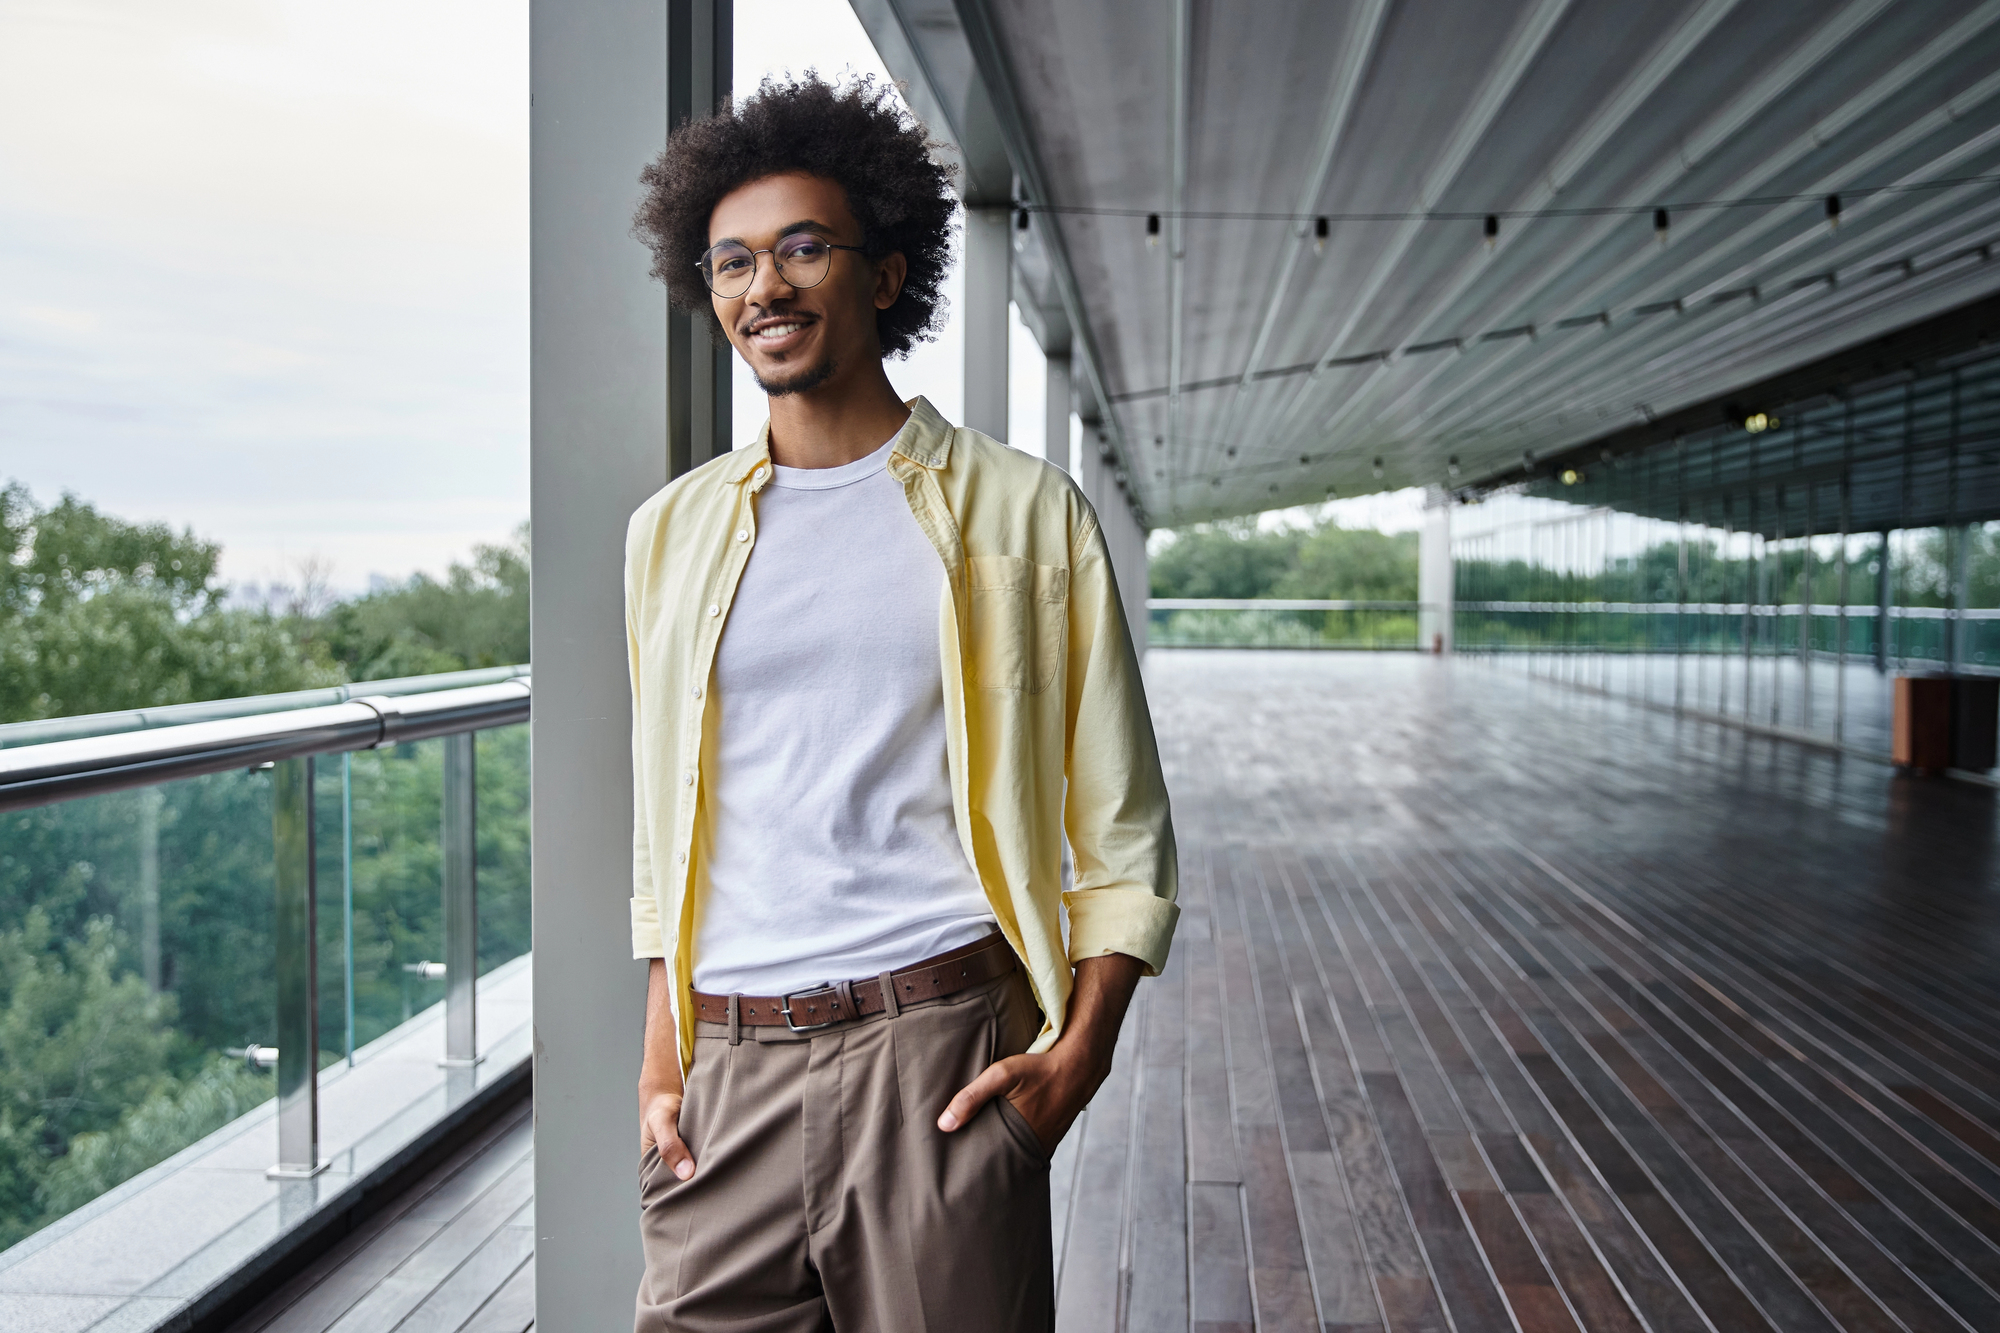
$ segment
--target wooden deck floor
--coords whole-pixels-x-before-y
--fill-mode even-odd
[[[1060,1326],[1065,1330],[1494,1330],[2000,1330],[2000,863],[1993,791],[1897,779],[1888,770],[1480,668],[1406,656],[1156,652],[1147,666],[1181,837],[1185,917],[1167,973],[1142,987],[1114,1075],[1055,1160]],[[520,1329],[532,1302],[523,1244],[525,1138],[517,1123],[432,1184],[433,1193],[283,1293],[249,1330]]]
[[[1485,670],[1412,658],[1184,653],[1155,655],[1148,667],[1181,830],[1185,915],[1170,972],[1143,991],[1130,1046],[1078,1144],[1061,1283],[1065,1329],[1506,1330],[2000,1329],[2000,907],[1992,791],[1895,779],[1890,771]]]
[[[532,1326],[534,1313],[532,1163],[532,1125],[529,1105],[524,1101],[408,1192],[231,1327],[233,1333],[519,1333]]]

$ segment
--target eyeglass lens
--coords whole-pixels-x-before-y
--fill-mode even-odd
[[[831,247],[819,237],[808,234],[794,234],[781,240],[772,252],[780,276],[793,287],[804,288],[815,286],[824,279],[830,265]],[[754,281],[758,253],[740,244],[731,242],[712,247],[703,259],[703,273],[712,291],[725,299],[735,298],[747,292]]]

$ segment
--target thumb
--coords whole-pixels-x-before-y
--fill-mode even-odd
[[[1006,1060],[991,1065],[969,1084],[957,1093],[939,1117],[938,1127],[945,1132],[952,1132],[968,1122],[981,1107],[993,1098],[1009,1091],[1017,1081]]]

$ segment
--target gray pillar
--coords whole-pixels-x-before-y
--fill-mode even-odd
[[[446,989],[445,1048],[442,1063],[448,1067],[469,1067],[477,1063],[476,1006],[477,947],[476,814],[476,733],[466,732],[444,737],[441,814],[441,910]]]
[[[1119,588],[1120,597],[1137,652],[1143,656],[1147,646],[1149,615],[1146,604],[1150,589],[1146,537],[1118,481],[1106,433],[1100,423],[1085,418],[1078,445],[1071,458],[1070,469],[1079,487],[1096,511]]]
[[[1046,354],[1044,432],[1044,457],[1052,463],[1067,470],[1070,462],[1071,360],[1067,353]]]
[[[1419,548],[1419,627],[1418,646],[1421,651],[1445,653],[1452,651],[1454,643],[1454,570],[1450,529],[1450,496],[1441,488],[1428,488]]]
[[[693,0],[536,0],[531,10],[531,370],[532,659],[537,679],[533,734],[533,840],[536,1328],[542,1333],[592,1333],[628,1325],[641,1266],[636,1213],[636,1081],[641,1052],[646,966],[630,959],[631,832],[630,719],[622,599],[622,535],[631,512],[669,479],[672,464],[695,462],[694,368],[676,376],[690,391],[670,401],[681,420],[670,424],[669,325],[664,289],[648,277],[649,258],[629,234],[641,169],[663,145],[675,100],[694,106],[696,64],[712,61],[730,22],[728,6],[705,0],[708,40],[699,44]],[[692,35],[669,51],[671,27]],[[685,459],[673,457],[672,441],[688,439]]]
[[[1011,209],[967,207],[965,217],[962,306],[964,425],[1005,443],[1008,437],[1008,353],[1012,250]]]

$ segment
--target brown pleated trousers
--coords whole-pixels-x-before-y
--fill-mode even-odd
[[[994,1099],[954,1134],[940,1132],[935,1122],[952,1096],[994,1060],[1025,1051],[1042,1022],[1022,972],[977,987],[816,1033],[745,1027],[734,1045],[721,1025],[700,1024],[679,1127],[698,1165],[690,1181],[678,1181],[649,1147],[639,1165],[645,1274],[637,1297],[637,1333],[1044,1333],[1054,1324],[1048,1160],[1027,1121],[1003,1098]]]

